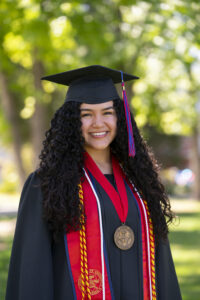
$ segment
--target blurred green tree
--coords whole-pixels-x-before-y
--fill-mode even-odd
[[[56,88],[53,84],[45,82],[41,84],[40,79],[43,75],[92,64],[100,64],[119,69],[138,75],[143,79],[132,84],[127,84],[127,89],[138,125],[142,128],[146,126],[152,126],[161,132],[168,134],[189,135],[193,137],[192,159],[195,170],[197,184],[195,190],[196,197],[200,198],[200,187],[198,183],[200,178],[200,153],[197,141],[200,135],[199,130],[199,118],[196,112],[196,106],[199,102],[198,95],[200,51],[199,46],[199,33],[200,5],[198,1],[181,0],[177,1],[157,1],[153,0],[147,1],[111,0],[95,1],[64,1],[18,0],[10,1],[2,0],[0,4],[0,38],[2,46],[0,53],[0,75],[2,111],[0,117],[4,125],[0,127],[3,141],[14,145],[19,173],[23,182],[25,173],[20,155],[23,144],[28,141],[32,142],[34,155],[33,164],[37,166],[37,160],[45,130],[53,112],[62,102],[64,94],[63,88]],[[2,132],[6,129],[7,135]]]

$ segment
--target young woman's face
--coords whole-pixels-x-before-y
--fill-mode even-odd
[[[99,104],[89,104],[83,103],[80,107],[81,112],[82,130],[82,134],[84,138],[85,142],[85,150],[103,150],[107,149],[115,137],[117,129],[117,118],[115,110],[113,106],[113,100],[108,102]]]

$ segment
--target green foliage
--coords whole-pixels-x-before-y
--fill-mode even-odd
[[[1,170],[1,176],[0,189],[0,193],[15,193],[18,188],[19,188],[19,180],[16,168],[12,161],[6,160],[3,162],[1,162],[2,167]]]
[[[1,109],[0,110],[0,128],[1,138],[1,142],[2,142],[7,145],[11,143],[12,139],[11,138],[10,132],[10,128],[9,124],[5,118],[5,117]]]
[[[11,182],[7,180],[6,180],[1,184],[0,185],[0,193],[15,193],[18,187],[18,186],[15,182]]]
[[[15,96],[19,117],[25,105],[26,97],[34,97],[37,101],[48,103],[49,109],[49,120],[56,100],[54,91],[37,94],[34,84],[33,67],[36,60],[41,62],[43,67],[43,73],[48,74],[91,64],[101,64],[120,69],[140,76],[141,80],[134,83],[132,92],[136,95],[132,101],[139,127],[149,124],[156,127],[160,131],[169,134],[191,134],[197,125],[195,106],[198,100],[199,72],[199,31],[200,5],[198,1],[189,2],[185,0],[177,1],[131,1],[127,0],[81,1],[61,1],[20,0],[10,1],[2,0],[0,6],[0,40],[3,47],[0,51],[0,70],[4,71],[10,83],[10,88]],[[27,141],[29,137],[27,133],[27,123],[20,117],[23,141]],[[60,94],[59,99],[64,93],[63,88],[55,87]],[[1,126],[0,133],[4,132]]]

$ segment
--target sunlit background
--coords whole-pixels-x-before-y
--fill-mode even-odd
[[[170,242],[183,297],[186,300],[200,300],[200,145],[200,5],[199,1],[177,0],[161,1],[157,0],[139,1],[130,0],[74,1],[48,0],[1,0],[0,5],[0,175],[0,287],[0,298],[4,299],[9,259],[20,192],[27,175],[37,167],[39,162],[38,158],[45,132],[48,128],[52,117],[56,110],[63,102],[67,88],[48,82],[40,82],[41,76],[94,64],[99,64],[127,72],[139,76],[140,80],[126,84],[126,89],[136,121],[144,137],[154,152],[161,167],[160,175],[171,199],[173,208],[179,217],[175,224],[171,226]]]

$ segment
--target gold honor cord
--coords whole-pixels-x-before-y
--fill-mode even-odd
[[[150,244],[150,251],[151,269],[151,276],[152,294],[152,300],[156,300],[157,299],[156,294],[156,289],[155,272],[155,246],[153,230],[153,225],[152,220],[150,216],[150,213],[148,208],[147,201],[143,200],[143,202],[144,202],[148,217],[149,234]]]
[[[81,220],[80,241],[80,249],[81,263],[80,261],[81,269],[81,286],[82,300],[87,299],[91,300],[91,293],[89,285],[89,275],[88,271],[87,252],[86,233],[85,224],[84,209],[83,209],[80,220]],[[144,199],[143,203],[144,202],[148,217],[149,236],[150,242],[150,250],[151,272],[151,276],[152,296],[152,300],[157,300],[156,290],[155,273],[155,244],[153,230],[153,225],[147,203]],[[81,208],[84,208],[84,201],[82,185],[80,184],[78,185],[79,189],[79,196]]]
[[[82,300],[86,299],[86,297],[89,299],[91,299],[91,294],[89,286],[89,276],[88,269],[87,252],[86,233],[85,224],[84,209],[83,209],[80,220],[81,221],[80,240],[80,252],[81,260],[80,264],[81,270],[81,286]],[[80,184],[78,185],[79,189],[79,196],[81,208],[84,208],[84,201],[82,185]]]

